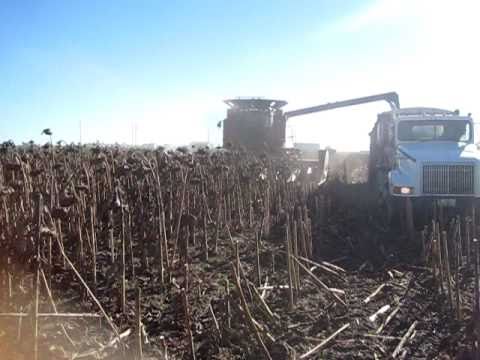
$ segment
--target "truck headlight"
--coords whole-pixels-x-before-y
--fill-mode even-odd
[[[394,186],[393,189],[393,193],[398,194],[404,195],[408,195],[413,194],[414,190],[414,188],[413,187],[405,186]]]

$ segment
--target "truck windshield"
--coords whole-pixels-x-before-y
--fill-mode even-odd
[[[467,142],[471,140],[471,126],[468,121],[454,120],[450,120],[444,121],[440,120],[418,121],[408,120],[410,121],[401,121],[398,125],[398,141],[444,141]]]

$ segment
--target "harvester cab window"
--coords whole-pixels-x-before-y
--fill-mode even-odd
[[[401,141],[445,141],[466,142],[470,140],[471,134],[470,123],[466,121],[452,120],[445,121],[437,120],[430,121],[403,121],[398,124],[398,139]]]

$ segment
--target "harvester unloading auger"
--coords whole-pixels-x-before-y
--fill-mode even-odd
[[[480,196],[480,183],[477,179],[476,175],[480,169],[480,154],[474,142],[473,133],[473,121],[470,115],[461,116],[458,111],[419,107],[400,109],[398,93],[393,92],[334,102],[291,111],[283,112],[282,107],[286,105],[287,101],[254,98],[225,100],[229,107],[227,117],[224,121],[223,133],[224,145],[240,146],[253,151],[279,152],[284,148],[286,136],[286,123],[288,119],[298,116],[379,101],[387,101],[391,110],[377,115],[377,120],[370,134],[370,148],[368,166],[368,181],[372,190],[378,197],[380,207],[388,222],[394,219],[404,217],[409,239],[414,237],[414,209],[428,209],[435,212],[439,205],[460,203],[462,208],[470,208],[474,211],[473,201]],[[319,154],[319,162],[326,158],[324,152]],[[322,166],[327,166],[324,160]]]

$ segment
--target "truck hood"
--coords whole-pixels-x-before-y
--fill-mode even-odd
[[[404,143],[399,145],[398,148],[407,155],[412,157],[418,162],[471,162],[480,160],[480,153],[475,144],[463,144],[452,142],[439,142]]]

